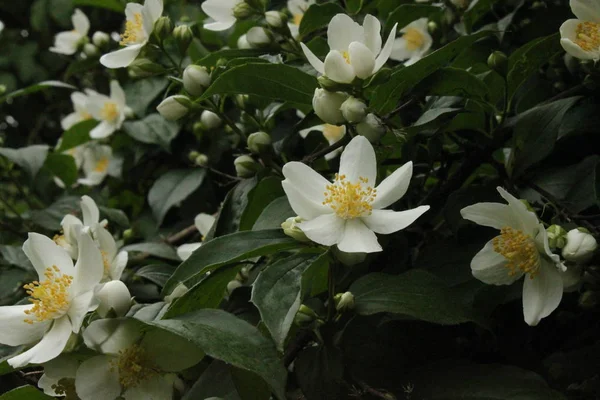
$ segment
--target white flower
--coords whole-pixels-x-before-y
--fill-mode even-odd
[[[201,235],[203,240],[213,226],[215,221],[215,217],[211,215],[205,213],[201,213],[196,216],[194,222],[197,229]],[[177,249],[177,255],[184,261],[189,258],[194,251],[199,248],[203,244],[200,242],[195,242],[181,245]]]
[[[228,29],[233,26],[236,21],[234,14],[234,8],[239,4],[243,2],[243,0],[206,0],[201,5],[202,11],[215,21],[215,22],[204,24],[204,28],[213,31],[222,31]]]
[[[374,189],[377,167],[374,149],[367,139],[360,135],[351,140],[342,153],[340,163],[340,169],[333,183],[328,181],[305,164],[298,162],[287,163],[283,168],[285,179],[282,183],[290,204],[299,217],[305,220],[298,225],[310,240],[328,246],[337,245],[340,250],[347,252],[376,252],[382,250],[374,233],[389,234],[405,228],[411,224],[421,215],[428,210],[430,206],[421,206],[415,209],[399,212],[382,209],[391,205],[404,195],[408,187],[412,173],[412,162],[407,163],[386,178]]]
[[[405,63],[406,66],[411,65],[419,60],[428,52],[432,45],[433,41],[428,31],[427,26],[428,22],[427,18],[421,18],[411,23],[399,31],[404,35],[395,39],[390,57],[392,59],[398,61],[403,61],[407,60]]]
[[[94,238],[96,240],[102,255],[104,268],[103,281],[119,280],[125,267],[126,267],[128,260],[128,255],[127,251],[121,251],[119,252],[115,241],[112,235],[100,223],[96,226]]]
[[[87,147],[84,152],[83,159],[83,171],[86,177],[78,179],[79,183],[84,185],[91,186],[99,185],[109,173],[112,176],[119,176],[122,160],[113,157],[111,147],[106,145],[93,145]]]
[[[73,105],[74,111],[73,113],[69,114],[61,120],[61,125],[62,129],[66,131],[76,124],[82,121],[93,118],[88,109],[88,94],[80,92],[75,92],[71,94],[71,100]]]
[[[288,24],[291,33],[293,38],[297,38],[299,34],[299,27],[305,12],[307,11],[310,6],[316,3],[316,0],[288,0],[287,7],[293,18]]]
[[[125,9],[126,21],[125,30],[121,37],[120,45],[125,47],[116,51],[103,55],[100,59],[101,64],[108,68],[118,68],[127,67],[137,57],[141,50],[148,41],[153,30],[155,22],[161,17],[163,10],[163,4],[162,0],[145,0],[144,5],[133,3],[128,3]]]
[[[5,26],[3,22],[0,20],[0,33],[2,33],[2,30],[3,32]]]
[[[381,25],[378,19],[371,15],[366,15],[362,27],[347,15],[343,14],[336,14],[329,23],[327,36],[330,50],[324,63],[315,56],[305,44],[300,43],[305,55],[310,63],[318,72],[339,83],[351,83],[356,77],[366,79],[381,69],[389,57],[392,50],[393,41],[395,37],[397,25],[394,26],[383,48],[381,46],[382,42],[380,34]]]
[[[81,197],[80,206],[82,211],[83,221],[71,214],[66,215],[61,222],[61,226],[63,231],[63,235],[56,235],[53,240],[60,246],[66,250],[73,259],[77,259],[79,251],[78,246],[79,237],[82,231],[89,232],[94,237],[98,229],[102,227],[107,221],[100,222],[100,216],[98,207],[91,197],[85,195]]]
[[[110,97],[99,93],[90,93],[87,100],[87,108],[92,117],[101,122],[90,131],[90,138],[97,139],[105,138],[109,136],[121,127],[126,117],[126,112],[127,108],[126,103],[125,94],[118,81],[114,80],[110,82]]]
[[[160,114],[164,118],[168,120],[173,121],[177,120],[185,116],[189,111],[188,107],[187,107],[179,101],[187,101],[189,104],[189,99],[183,95],[174,95],[166,98],[157,106],[157,110]]]
[[[44,373],[40,378],[38,382],[38,387],[42,389],[47,396],[60,397],[64,396],[64,393],[57,393],[57,389],[65,390],[67,385],[73,385],[73,388],[77,369],[79,365],[78,357],[67,353],[60,356],[48,362],[43,364]]]
[[[567,234],[566,239],[567,243],[562,250],[562,255],[566,260],[581,264],[585,263],[591,259],[597,247],[597,241],[590,233],[577,229],[572,229]]]
[[[102,258],[91,237],[81,233],[79,241],[79,254],[77,264],[73,267],[73,261],[67,252],[45,236],[35,233],[29,233],[29,237],[22,249],[38,273],[39,280],[25,286],[30,297],[31,304],[0,307],[0,343],[13,346],[37,343],[25,352],[8,360],[9,365],[16,368],[32,363],[44,363],[57,357],[64,349],[72,333],[78,333],[87,312],[94,309],[93,290],[102,277]]]
[[[591,59],[596,60],[600,60],[600,3],[596,0],[571,0],[570,3],[571,10],[578,19],[570,19],[564,22],[560,28],[561,44],[565,51],[574,57],[585,60]]]
[[[479,203],[461,209],[461,216],[483,226],[487,226],[500,230],[500,234],[488,242],[480,252],[476,254],[471,263],[472,274],[484,283],[495,285],[510,285],[525,275],[523,290],[523,309],[525,322],[533,327],[556,309],[561,301],[563,290],[563,282],[560,272],[565,270],[558,255],[553,254],[550,250],[546,231],[534,213],[528,210],[525,204],[498,186],[497,191],[509,204],[493,203]]]
[[[316,115],[326,123],[336,125],[345,123],[346,121],[342,113],[341,108],[342,104],[348,99],[349,95],[343,92],[331,92],[320,88],[316,88],[312,100],[312,105]]]
[[[49,49],[52,52],[60,54],[71,55],[75,53],[82,42],[87,36],[90,26],[89,18],[79,9],[75,9],[71,19],[74,27],[73,30],[58,33],[55,37],[54,46]]]
[[[95,297],[100,301],[96,312],[103,318],[107,317],[111,310],[114,312],[116,317],[121,317],[125,316],[131,307],[131,303],[132,297],[126,285],[121,280],[112,280],[105,283],[98,288],[95,293]]]
[[[327,141],[329,145],[336,143],[344,137],[346,133],[346,128],[344,124],[340,126],[329,124],[324,124],[315,126],[305,129],[299,131],[299,133],[302,138],[306,138],[311,131],[318,131],[322,132],[323,136]],[[326,154],[325,157],[326,160],[330,160],[334,158],[341,153],[342,149],[341,148]]]
[[[187,340],[163,330],[151,329],[135,319],[103,319],[93,321],[83,333],[84,343],[91,349],[102,354],[84,361],[77,371],[75,382],[77,394],[82,400],[115,400],[121,396],[129,400],[172,399],[174,386],[180,382],[175,373],[195,365],[203,356],[203,352]]]

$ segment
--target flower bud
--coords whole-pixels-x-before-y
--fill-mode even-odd
[[[200,96],[204,92],[205,88],[209,86],[211,81],[210,75],[205,67],[197,65],[190,65],[186,67],[183,73],[183,83],[185,90],[189,93],[194,96]]]
[[[180,95],[173,95],[175,96],[170,96],[165,99],[157,106],[157,110],[165,119],[173,121],[180,119],[188,113],[188,107],[185,105],[191,101],[186,96]]]
[[[304,233],[297,225],[303,221],[302,217],[295,216],[297,217],[291,217],[281,224],[281,226],[285,234],[301,242],[310,242],[310,238],[309,240]]]
[[[255,11],[254,10],[249,4],[244,1],[242,1],[234,6],[233,10],[233,14],[236,19],[245,19],[253,15]]]
[[[125,241],[133,238],[134,237],[134,233],[133,229],[130,228],[123,231],[123,238]]]
[[[259,131],[260,132],[255,132],[248,136],[247,143],[248,147],[250,151],[256,154],[262,153],[270,149],[272,141],[270,135],[265,132]]]
[[[197,165],[201,167],[205,167],[208,165],[209,159],[207,155],[205,154],[200,154],[195,158],[194,163]]]
[[[165,68],[159,64],[153,62],[148,59],[144,58],[138,58],[132,62],[129,66],[129,70],[135,72],[137,76],[146,76],[164,72]]]
[[[239,281],[234,279],[228,283],[226,288],[228,295],[231,295],[235,289],[236,289],[243,286],[243,284]]]
[[[238,49],[251,49],[252,47],[248,41],[247,36],[248,35],[244,34],[240,36],[237,41],[237,45]]]
[[[217,128],[221,126],[222,122],[222,121],[218,115],[210,111],[206,110],[204,111],[203,111],[201,115],[200,120],[203,126],[206,130],[212,130]]]
[[[184,283],[179,283],[173,290],[170,294],[164,297],[165,302],[170,304],[178,298],[182,297],[189,290],[186,285],[182,284]]]
[[[361,123],[356,126],[356,130],[358,134],[365,137],[372,143],[377,142],[386,131],[385,126],[381,122],[378,117],[371,113],[369,113]]]
[[[427,24],[427,28],[429,33],[431,34],[435,33],[438,29],[438,24],[434,21],[429,21]]]
[[[89,57],[93,57],[99,55],[99,53],[100,53],[98,49],[94,44],[88,43],[86,44],[85,44],[83,48],[83,52]]]
[[[236,170],[237,176],[243,178],[247,178],[251,177],[255,175],[257,170],[257,164],[253,158],[247,155],[243,155],[238,157],[234,161],[234,165]]]
[[[503,52],[499,51],[493,51],[488,58],[487,63],[490,69],[495,71],[502,76],[506,76],[508,68],[508,58]]]
[[[354,308],[355,304],[354,297],[351,292],[347,292],[343,293],[339,293],[334,296],[334,301],[336,305],[336,310],[341,311],[350,310]]]
[[[597,247],[597,242],[593,236],[581,228],[571,230],[567,233],[566,240],[567,242],[562,251],[562,255],[566,260],[581,264],[587,262],[592,258],[593,254]]]
[[[161,16],[155,23],[153,33],[157,38],[159,42],[161,42],[168,38],[173,32],[173,24],[171,20],[168,16]]]
[[[251,47],[255,48],[259,48],[267,46],[271,43],[271,38],[268,32],[264,28],[260,27],[251,27],[246,34],[247,40]]]
[[[201,154],[198,151],[194,150],[193,150],[188,153],[188,159],[192,162],[196,161],[194,160]]]
[[[236,94],[233,99],[236,105],[239,109],[243,110],[245,109],[249,99],[249,96],[246,94]]]
[[[318,315],[310,308],[302,303],[295,317],[295,323],[301,326],[310,324],[314,320],[318,319]]]
[[[549,247],[552,249],[562,249],[566,243],[566,239],[567,231],[559,225],[552,225],[546,229],[548,239]]]
[[[96,292],[95,296],[100,302],[96,311],[101,317],[106,318],[110,311],[113,310],[116,317],[123,317],[129,310],[131,306],[131,295],[126,285],[121,280],[114,280],[106,283]]]
[[[358,123],[362,121],[365,117],[367,113],[366,111],[367,107],[365,103],[351,96],[343,102],[340,108],[342,114],[346,120],[351,123]]]
[[[101,31],[95,31],[92,37],[92,43],[96,46],[100,48],[104,47],[108,44],[110,40],[110,36],[106,33]]]
[[[325,122],[331,124],[336,125],[343,124],[345,121],[344,117],[340,109],[341,106],[348,97],[347,94],[340,92],[331,92],[317,88],[315,90],[312,102],[313,108],[318,117]]]
[[[578,302],[580,307],[587,310],[593,309],[597,307],[600,302],[600,292],[589,290],[582,293],[579,298]]]
[[[176,27],[173,31],[173,35],[179,47],[181,53],[185,53],[189,45],[193,39],[193,34],[189,26],[185,25],[181,25]]]
[[[284,14],[278,11],[267,11],[265,14],[265,18],[267,23],[270,27],[275,28],[275,29],[283,27],[284,25],[287,21],[287,16]]]

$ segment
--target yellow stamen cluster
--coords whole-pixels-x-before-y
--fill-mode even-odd
[[[330,141],[334,141],[334,142],[338,140],[343,136],[344,132],[344,127],[330,124],[325,124],[324,127],[323,131],[323,135],[326,139]]]
[[[92,118],[92,115],[89,113],[85,111],[81,111],[83,112],[80,112],[80,117],[85,120],[88,120]]]
[[[43,321],[52,319],[65,313],[68,309],[70,303],[69,288],[73,280],[73,276],[62,274],[58,267],[55,265],[46,269],[44,275],[46,279],[41,282],[35,281],[23,286],[29,296],[29,301],[35,306],[23,312],[30,317],[23,320],[27,323],[32,324],[37,321]]]
[[[102,173],[106,171],[108,167],[109,163],[109,159],[107,157],[103,157],[97,161],[95,165],[94,172]]]
[[[101,251],[101,253],[104,269],[104,276],[108,276],[110,272],[111,262],[111,260],[109,260],[108,256],[105,251]]]
[[[103,120],[111,122],[116,120],[119,115],[117,104],[113,102],[105,102],[100,112],[100,115]]]
[[[149,359],[144,349],[138,345],[134,345],[124,350],[119,352],[119,357],[111,362],[111,368],[115,368],[118,369],[120,383],[125,388],[129,388],[134,387],[147,380],[157,375],[159,371],[157,367]]]
[[[64,234],[56,234],[53,238],[53,240],[57,245],[62,246],[67,244]]]
[[[584,50],[587,51],[600,50],[600,24],[593,22],[583,22],[577,25],[576,32],[576,36],[575,43]]]
[[[421,31],[415,28],[407,28],[407,30],[403,33],[403,37],[406,42],[406,46],[408,50],[413,51],[418,49],[422,47],[425,41],[425,38]]]
[[[300,24],[303,18],[303,14],[297,14],[293,16],[293,18],[292,23],[297,26],[300,26]]]
[[[372,203],[376,196],[376,189],[368,185],[368,178],[359,177],[359,182],[352,183],[347,180],[345,175],[340,175],[336,174],[334,182],[326,187],[326,192],[324,192],[325,199],[322,204],[327,205],[333,209],[338,217],[345,219],[351,219],[371,214],[372,210]]]
[[[143,19],[141,13],[134,13],[134,20],[128,20],[125,26],[125,30],[121,37],[120,45],[125,46],[129,44],[133,44],[137,43],[141,39],[139,34],[143,32]]]
[[[350,58],[349,53],[348,51],[344,51],[343,53],[342,51],[342,55],[345,60],[347,64],[350,64]]]
[[[492,242],[494,251],[504,256],[508,261],[506,266],[509,270],[509,276],[516,275],[519,270],[529,275],[532,280],[538,274],[540,266],[540,256],[532,237],[519,230],[508,227],[501,228],[500,236],[495,237]]]

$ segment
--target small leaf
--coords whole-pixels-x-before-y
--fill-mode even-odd
[[[126,85],[125,85],[124,90],[127,101],[127,104],[137,116],[141,117],[146,115],[146,111],[148,107],[158,95],[162,93],[167,86],[169,81],[163,77],[150,77],[152,78],[140,79]],[[103,0],[99,0],[101,3]]]
[[[462,97],[467,99],[471,98],[486,99],[489,89],[483,82],[474,75],[466,70],[450,67],[440,69],[422,81],[416,89],[416,91],[422,90],[426,92],[428,96],[455,96]]]
[[[258,181],[257,177],[242,180],[233,187],[227,194],[219,211],[214,227],[213,235],[208,237],[225,235],[238,231],[240,226],[240,221],[243,213],[248,204],[249,194],[256,186]]]
[[[150,264],[139,269],[134,273],[138,276],[146,279],[162,287],[167,281],[172,274],[175,268],[173,266],[166,264]]]
[[[56,231],[61,229],[60,223],[66,214],[78,213],[80,209],[80,197],[72,196],[67,196],[58,199],[51,205],[45,209],[41,210],[34,210],[30,211],[30,218],[32,222],[46,229]]]
[[[1,104],[9,99],[13,99],[22,96],[38,92],[52,87],[57,88],[64,88],[72,90],[76,90],[76,87],[59,81],[44,81],[30,86],[26,88],[18,90],[0,97],[0,104]]]
[[[345,10],[337,4],[332,2],[322,4],[312,4],[303,15],[299,28],[299,35],[304,36],[319,29],[327,27],[333,17],[337,14],[345,14]]]
[[[465,28],[468,33],[471,33],[474,25],[483,17],[488,13],[492,12],[494,4],[500,0],[478,0],[472,2],[464,13],[462,18]]]
[[[70,155],[53,153],[48,155],[45,161],[45,165],[53,175],[57,177],[64,183],[66,187],[69,187],[77,181],[78,171],[74,158]]]
[[[91,139],[89,135],[89,132],[98,125],[99,121],[93,120],[91,119],[82,121],[74,125],[62,134],[59,147],[54,151],[60,153],[83,144],[89,142]]]
[[[254,224],[252,230],[276,229],[281,227],[281,225],[287,218],[295,216],[297,215],[292,209],[286,196],[282,196],[274,200],[266,206]]]
[[[165,150],[169,150],[171,141],[179,134],[180,127],[176,122],[168,121],[159,114],[157,112],[146,116],[144,119],[135,121],[125,122],[123,126],[124,131],[130,136],[140,142],[150,144],[156,144],[160,146]]]
[[[277,198],[284,195],[284,194],[280,179],[273,177],[267,177],[259,182],[257,185],[248,192],[248,205],[244,208],[240,219],[239,230],[250,230],[260,215],[267,205]]]
[[[44,393],[33,386],[29,385],[25,385],[11,390],[5,393],[0,396],[0,400],[51,400],[55,398],[44,394]]]
[[[89,6],[94,7],[103,8],[117,12],[122,13],[125,9],[124,5],[118,0],[73,0],[73,6]]]
[[[109,221],[116,223],[119,227],[124,228],[129,228],[130,224],[128,216],[121,210],[102,206],[98,206],[99,209],[102,215],[106,217]]]
[[[124,246],[121,250],[129,252],[136,252],[147,253],[153,256],[170,260],[179,261],[176,251],[172,246],[166,243],[156,242],[155,243],[149,242],[140,243]]]
[[[17,149],[4,148],[0,148],[0,154],[24,169],[31,178],[34,179],[38,172],[44,164],[50,147],[46,145],[33,145]]]
[[[203,181],[206,174],[204,169],[197,168],[189,170],[174,170],[170,171],[158,178],[151,188],[148,194],[148,202],[159,225],[161,224],[168,211],[174,206],[178,205],[197,189],[199,188]]]

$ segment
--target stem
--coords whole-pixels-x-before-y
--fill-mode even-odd
[[[344,136],[343,138],[332,144],[312,154],[305,157],[302,162],[306,164],[310,164],[319,158],[335,150],[340,148],[349,142],[349,136]]]
[[[335,263],[330,263],[328,271],[328,315],[327,317],[328,321],[332,321],[335,315],[335,311],[336,311],[334,298],[335,292],[335,275],[334,273]]]
[[[23,221],[23,219],[18,211],[6,200],[1,196],[0,195],[0,200],[6,207],[9,210],[19,219],[22,221]]]
[[[223,112],[220,109],[215,103],[212,99],[206,99],[213,108],[214,109],[212,111],[220,117],[233,131],[239,135],[246,141],[247,141],[247,137],[244,132],[240,130],[238,126]]]
[[[166,56],[169,60],[172,63],[173,67],[177,69],[179,75],[181,75],[181,60],[179,64],[176,62],[166,50],[164,47],[163,41],[160,41],[158,46],[160,49]]]
[[[166,238],[164,241],[165,242],[172,245],[184,239],[197,231],[196,225],[190,225],[182,230]],[[148,253],[142,253],[137,256],[129,259],[129,263],[134,264],[142,261],[151,255]]]

